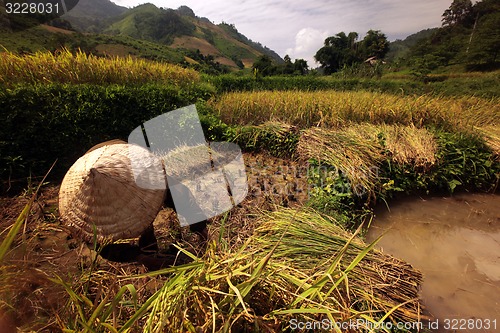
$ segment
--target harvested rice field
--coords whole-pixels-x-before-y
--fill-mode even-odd
[[[367,323],[387,314],[395,320],[416,320],[424,315],[417,295],[423,277],[420,272],[399,259],[379,253],[346,230],[337,225],[333,219],[304,206],[307,200],[307,171],[294,161],[275,158],[266,154],[244,154],[250,194],[241,204],[229,213],[209,223],[209,241],[202,244],[197,236],[180,227],[173,211],[168,208],[162,210],[153,224],[159,251],[138,251],[137,239],[101,249],[73,238],[65,226],[58,221],[57,204],[58,186],[46,185],[34,203],[22,231],[16,237],[2,267],[2,299],[8,300],[13,310],[4,313],[4,321],[14,323],[24,330],[55,331],[70,327],[119,327],[135,316],[137,320],[129,324],[131,331],[141,331],[145,328],[155,331],[181,331],[188,321],[197,330],[206,331],[227,325],[234,331],[246,330],[256,325],[267,331],[284,330],[291,319],[302,313],[303,318],[316,319],[347,320],[354,315],[366,318]],[[30,198],[26,195],[2,199],[2,228],[8,228]],[[64,319],[77,313],[74,323]],[[147,310],[139,307],[148,304]]]
[[[0,205],[0,332],[314,332],[446,332],[450,330],[430,324],[459,315],[436,310],[437,305],[454,312],[453,303],[460,297],[460,304],[497,285],[496,234],[499,221],[497,208],[471,201],[467,195],[485,195],[495,198],[500,182],[500,103],[497,95],[461,94],[451,97],[436,93],[420,94],[396,90],[276,90],[232,91],[215,85],[215,80],[187,68],[138,59],[104,58],[65,51],[21,56],[7,53],[0,56],[0,102],[3,128],[0,132],[0,171],[2,175]],[[185,130],[189,134],[177,142],[171,155],[154,154],[154,146],[172,135],[167,130],[148,137],[150,121],[183,106],[197,107],[197,117],[184,116],[158,127]],[[497,301],[482,296],[483,303],[461,316],[493,325],[500,317]],[[137,130],[147,147],[135,147],[140,163],[124,153],[130,133]],[[187,226],[181,207],[193,208],[195,220],[205,210],[218,213]],[[225,156],[214,142],[236,144],[243,153]],[[180,186],[177,180],[207,174],[206,181]],[[449,254],[439,260],[425,260],[427,248]],[[418,219],[409,221],[397,208],[416,208]],[[89,152],[91,146],[114,139],[121,147],[104,146]],[[448,262],[455,264],[445,279],[437,271]],[[186,159],[181,157],[184,150],[202,147]],[[207,195],[207,200],[193,200],[194,190]],[[393,206],[398,215],[382,219]],[[444,212],[446,202],[453,202],[451,212]],[[180,206],[174,195],[185,199]],[[385,82],[372,80],[377,88]]]

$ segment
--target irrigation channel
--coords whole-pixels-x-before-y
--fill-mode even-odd
[[[475,319],[475,323],[465,327],[467,332],[500,332],[500,195],[474,194],[458,194],[450,197],[410,198],[391,204],[390,211],[385,207],[380,207],[367,236],[370,241],[382,233],[387,232],[377,246],[385,252],[407,261],[424,273],[424,280],[422,291],[422,298],[428,314],[440,321],[439,329],[434,332],[454,332],[444,329],[445,324],[469,325]],[[487,326],[486,321],[492,321]]]

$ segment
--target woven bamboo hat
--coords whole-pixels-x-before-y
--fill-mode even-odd
[[[161,161],[146,149],[136,145],[124,144],[114,144],[101,147],[86,154],[76,161],[64,177],[59,194],[59,207],[60,215],[64,223],[71,228],[74,233],[88,241],[92,240],[95,234],[100,242],[106,239],[114,240],[138,237],[150,226],[162,206],[166,191],[166,178]]]

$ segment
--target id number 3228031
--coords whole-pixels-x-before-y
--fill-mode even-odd
[[[60,3],[42,2],[5,2],[5,10],[6,14],[58,14],[62,14],[62,9]]]

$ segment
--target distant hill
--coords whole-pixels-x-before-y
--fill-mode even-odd
[[[63,19],[69,21],[74,28],[79,31],[92,32],[100,32],[108,23],[108,19],[115,17],[127,11],[128,8],[117,5],[109,0],[79,0],[78,4],[69,12],[63,16]]]
[[[142,39],[167,45],[174,49],[190,51],[186,59],[187,62],[198,61],[188,56],[198,57],[192,53],[198,51],[205,57],[211,57],[215,61],[233,68],[250,67],[257,58],[263,54],[267,54],[279,62],[283,61],[280,56],[273,51],[251,40],[239,33],[233,25],[221,24],[215,26],[209,19],[197,17],[193,11],[187,6],[181,6],[177,10],[160,8],[152,4],[144,4],[129,10],[114,18],[114,22],[102,31],[111,35],[128,36],[138,39]]]
[[[178,63],[209,73],[216,73],[251,67],[256,59],[265,54],[269,56],[279,63],[283,61],[277,53],[239,33],[234,25],[223,23],[218,25],[214,24],[207,18],[199,18],[188,6],[182,6],[177,9],[159,8],[152,4],[145,4],[129,9],[115,4],[108,0],[80,0],[76,7],[59,19],[26,31],[14,32],[0,26],[0,45],[9,50],[16,52],[32,52],[40,50],[53,50],[63,47],[73,50],[79,49],[100,55],[124,56],[128,55],[162,61]]]
[[[175,37],[184,36],[192,36],[197,28],[188,17],[181,15],[173,9],[165,9],[159,8],[152,4],[142,4],[127,11],[114,20],[116,21],[102,31],[107,34],[116,35],[129,36],[134,38],[157,42],[169,45],[173,43]]]
[[[403,41],[398,41],[391,43],[392,59],[401,59],[421,73],[425,73],[436,70],[445,70],[454,71],[459,70],[482,71],[490,71],[500,69],[500,0],[481,0],[476,2],[466,1],[453,1],[449,9],[442,14],[442,26],[438,28],[425,30],[409,37]]]
[[[407,58],[409,54],[411,48],[415,46],[419,42],[427,39],[435,33],[439,28],[431,28],[422,30],[414,34],[410,35],[403,40],[399,39],[395,41],[390,43],[389,47],[389,51],[385,57],[386,61],[391,62]]]

